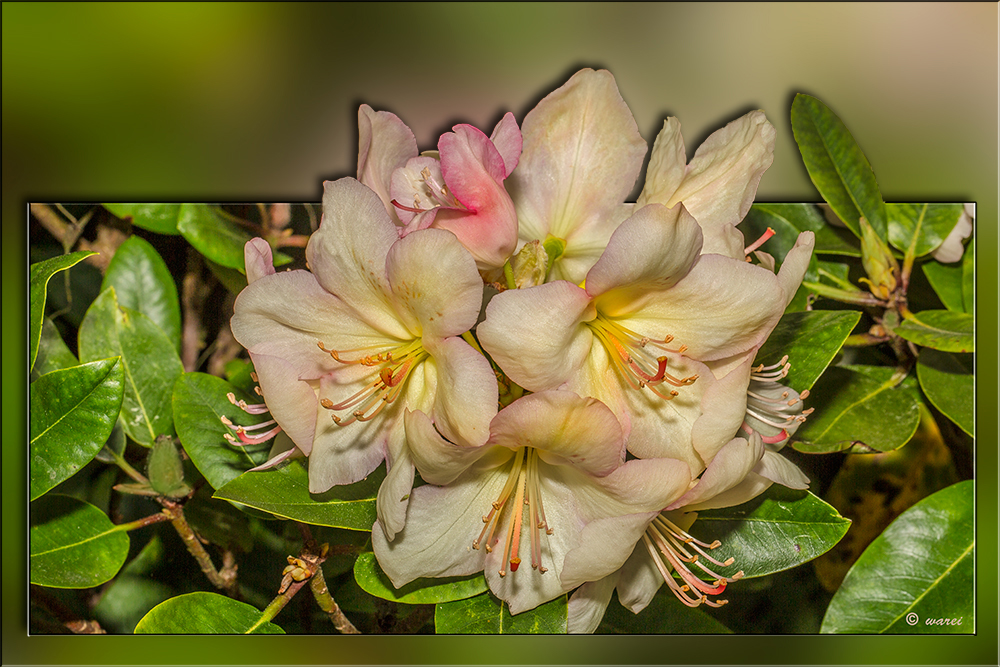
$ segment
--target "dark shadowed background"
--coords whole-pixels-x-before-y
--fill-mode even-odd
[[[3,515],[3,663],[339,663],[352,662],[573,663],[750,662],[769,663],[996,663],[997,591],[996,449],[998,10],[997,4],[447,4],[329,5],[303,4],[121,5],[4,3],[2,7],[3,136],[4,336]],[[25,637],[25,327],[27,202],[32,201],[320,201],[322,180],[354,174],[357,149],[356,112],[360,102],[395,112],[412,127],[423,149],[455,122],[469,122],[488,132],[504,111],[524,113],[582,65],[611,69],[643,135],[651,141],[666,115],[679,116],[689,153],[713,130],[753,108],[762,108],[778,131],[774,164],[760,183],[759,200],[817,201],[793,141],[787,113],[796,91],[821,98],[844,120],[871,162],[886,201],[977,201],[979,384],[978,518],[977,637],[528,637],[524,638],[420,637],[235,637],[139,638]]]

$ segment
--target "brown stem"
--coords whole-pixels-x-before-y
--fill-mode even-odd
[[[322,611],[328,615],[335,628],[342,634],[361,634],[344,614],[329,592],[321,566],[317,566],[316,571],[311,580],[310,585],[315,598]]]
[[[189,551],[196,559],[201,569],[213,585],[223,590],[231,597],[236,597],[236,567],[235,562],[227,562],[224,555],[224,564],[222,572],[217,571],[209,555],[186,520],[181,506],[161,498],[165,511],[170,514],[172,523]]]
[[[48,232],[59,241],[68,252],[75,245],[82,251],[95,251],[99,250],[85,239],[78,238],[79,233],[75,226],[67,222],[51,207],[45,204],[30,204],[30,211]],[[88,257],[84,260],[101,270],[104,274],[111,259],[99,254]]]
[[[187,271],[183,279],[182,288],[183,325],[182,334],[182,362],[186,373],[196,370],[200,351],[204,346],[204,333],[201,319],[205,301],[210,291],[201,278],[202,261],[198,252],[192,248],[188,250]]]
[[[150,525],[169,520],[173,521],[174,517],[165,510],[157,514],[151,515],[135,521],[119,525],[114,529],[119,530],[130,531]]]
[[[81,618],[58,599],[42,587],[35,585],[30,585],[31,601],[42,607],[47,611],[64,627],[74,634],[107,634],[96,620],[86,620]]]

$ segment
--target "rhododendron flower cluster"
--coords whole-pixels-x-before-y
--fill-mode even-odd
[[[446,577],[484,572],[490,588],[516,614],[571,591],[570,629],[592,632],[616,587],[623,604],[638,612],[664,583],[686,604],[721,604],[717,597],[737,576],[723,577],[711,566],[729,564],[691,532],[696,510],[741,504],[775,483],[805,489],[809,480],[777,452],[808,413],[799,394],[782,385],[789,361],[765,367],[754,359],[801,282],[814,246],[811,232],[802,234],[776,274],[773,259],[757,250],[766,237],[747,243],[738,228],[773,157],[775,131],[758,110],[713,133],[688,163],[678,121],[670,117],[657,137],[638,202],[624,201],[638,180],[647,148],[610,72],[583,69],[518,122],[508,113],[489,135],[467,124],[441,135],[435,150],[420,152],[412,133],[396,115],[361,106],[358,176],[325,184],[322,223],[305,250],[309,269],[275,273],[266,242],[246,244],[248,286],[237,300],[231,328],[254,362],[266,408],[296,448],[272,459],[306,455],[312,493],[363,479],[385,461],[388,471],[379,493],[372,545],[379,563],[396,587],[421,577]],[[414,489],[415,473],[426,483]]]

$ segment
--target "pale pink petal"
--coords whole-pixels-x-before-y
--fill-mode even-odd
[[[375,191],[391,219],[396,219],[396,208],[391,204],[390,183],[394,170],[404,165],[409,158],[416,156],[418,151],[416,141],[412,132],[398,117],[391,113],[383,111],[376,112],[369,106],[364,104],[359,108],[358,117],[359,128],[358,181]]]
[[[518,163],[523,144],[521,132],[514,115],[508,111],[495,128],[490,139],[503,159],[505,170],[503,178],[509,176]]]
[[[379,488],[376,503],[378,520],[388,540],[392,541],[398,532],[402,530],[405,522],[407,508],[414,481],[414,466],[407,446],[403,420],[399,419],[394,423],[387,439],[387,454],[386,458],[387,474]]]
[[[712,253],[721,255],[742,261],[744,260],[746,243],[744,235],[734,225],[727,223],[718,228],[713,228],[712,233],[705,233],[702,249],[702,254]]]
[[[751,471],[746,476],[739,484],[713,497],[708,498],[703,501],[683,507],[685,511],[699,511],[737,506],[749,501],[766,491],[771,485],[772,481]]]
[[[567,607],[567,629],[569,634],[591,634],[597,629],[603,618],[619,578],[618,572],[598,580],[585,583],[581,586],[570,596]]]
[[[766,449],[758,465],[754,468],[754,472],[772,481],[793,489],[807,489],[809,485],[809,478],[795,465],[779,454]]]
[[[523,240],[544,239],[548,233],[566,240],[576,228],[597,224],[627,198],[639,173],[646,147],[630,111],[620,95],[610,72],[585,69],[577,73],[564,85],[544,98],[525,118],[522,127],[524,146],[518,167],[508,178],[508,190],[516,203],[521,235]]]
[[[811,231],[805,231],[799,235],[794,245],[787,254],[777,274],[778,281],[786,295],[785,302],[786,307],[790,303],[801,283],[808,268],[815,244],[815,234]]]
[[[566,554],[560,577],[565,587],[570,589],[590,581],[595,581],[618,571],[630,556],[637,543],[648,525],[659,512],[651,512],[601,518],[588,523],[581,533],[580,545]]]
[[[472,446],[451,442],[442,437],[427,415],[419,411],[407,411],[405,416],[406,434],[412,459],[422,478],[428,483],[443,486],[451,483],[479,460],[485,458],[489,468],[498,466],[508,459],[512,458],[513,453],[507,449],[493,446]]]
[[[701,405],[701,415],[693,425],[691,436],[694,447],[702,461],[709,462],[713,460],[721,448],[728,444],[733,435],[737,433],[746,415],[747,391],[750,379],[750,372],[755,350],[741,357],[741,363],[718,380],[712,383],[704,393]],[[702,377],[696,383],[702,382]]]
[[[664,121],[663,127],[656,137],[647,169],[645,183],[637,202],[640,207],[650,203],[667,204],[683,180],[686,167],[686,154],[678,118],[670,117]]]
[[[630,217],[636,211],[636,204],[626,203],[616,207],[594,223],[573,229],[566,239],[566,247],[562,255],[552,266],[548,277],[549,281],[566,280],[574,284],[580,284],[603,253],[613,233],[623,221]]]
[[[711,235],[710,229],[717,229],[726,224],[738,224],[746,215],[753,201],[761,177],[772,162],[776,132],[761,111],[753,111],[712,134],[697,150],[687,169],[684,179],[667,204],[671,206],[682,201],[706,231],[706,237]]]
[[[482,303],[482,282],[472,257],[451,233],[434,229],[428,229],[409,234],[392,245],[385,262],[385,267],[397,316],[415,336],[435,338],[460,335],[475,325]]]
[[[590,299],[584,290],[569,283],[559,281],[521,290],[508,290],[493,297],[486,309],[486,318],[476,329],[481,344],[494,360],[514,382],[531,391],[556,388],[565,381],[584,363],[593,342],[593,334],[581,323],[593,318],[594,314]]]
[[[306,257],[310,268],[323,288],[339,297],[352,306],[362,318],[388,335],[403,339],[411,336],[400,324],[389,303],[386,273],[386,256],[391,246],[398,238],[396,227],[386,213],[382,203],[374,192],[353,179],[346,178],[324,184],[323,217],[319,230],[312,235],[306,249]]]
[[[497,413],[498,388],[495,374],[486,358],[460,338],[449,338],[439,341],[425,339],[423,344],[433,357],[432,362],[436,368],[437,376],[435,401],[431,415],[438,430],[452,442],[470,445],[480,445],[489,438],[490,423]]]
[[[406,227],[406,233],[429,226],[435,216],[423,214],[423,222],[416,226],[411,222],[418,212],[406,209],[415,209],[427,211],[441,205],[441,200],[446,197],[447,206],[454,205],[454,199],[440,192],[444,185],[440,160],[427,156],[418,156],[410,159],[401,167],[395,170],[391,175],[390,196],[397,203],[393,207],[400,220]]]
[[[247,242],[244,248],[246,276],[249,284],[264,276],[274,274],[275,270],[273,265],[272,252],[270,245],[263,238],[254,238]]]
[[[764,447],[759,436],[753,435],[749,440],[742,438],[735,438],[719,451],[695,486],[681,497],[668,506],[668,510],[695,505],[705,500],[715,497],[740,483],[757,464],[763,455]]]
[[[318,405],[315,391],[310,384],[299,379],[302,368],[280,357],[250,352],[252,358],[264,399],[273,418],[282,429],[301,451],[308,455],[312,448],[316,425]]]
[[[618,598],[623,607],[637,614],[647,607],[660,587],[664,584],[664,579],[644,543],[637,543],[633,552],[620,571],[618,587]]]
[[[498,413],[490,428],[491,434],[489,443],[513,449],[524,446],[535,447],[544,461],[554,465],[571,465],[592,475],[604,476],[615,470],[624,461],[624,442],[619,424],[613,413],[602,403],[593,399],[584,399],[569,391],[546,391],[523,396]]]

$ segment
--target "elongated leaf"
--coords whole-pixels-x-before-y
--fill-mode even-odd
[[[920,353],[917,365],[917,374],[921,388],[932,404],[967,433],[975,438],[974,409],[974,386],[973,365],[971,355],[958,355],[928,348],[923,348]]]
[[[34,367],[39,345],[45,308],[47,286],[50,279],[54,274],[73,266],[96,252],[75,252],[56,257],[31,265],[29,280],[29,370]]]
[[[833,210],[854,234],[860,238],[859,217],[865,217],[882,240],[887,240],[887,226],[885,206],[870,164],[843,122],[824,104],[816,98],[797,93],[791,108],[791,121],[793,134],[812,182]]]
[[[30,464],[31,470],[30,499],[34,500],[74,474],[91,461],[107,440],[112,431],[122,405],[123,393],[123,369],[119,358],[97,361],[63,370],[54,371],[43,376],[30,386]]]
[[[371,551],[360,554],[355,562],[354,569],[355,580],[362,589],[375,597],[406,604],[432,604],[464,599],[480,594],[487,590],[485,578],[481,573],[467,577],[454,577],[435,579],[419,579],[396,589],[377,563],[375,556]]]
[[[775,236],[767,242],[763,249],[780,258],[784,257],[793,245],[799,233],[806,231],[813,231],[815,235],[815,253],[860,257],[861,252],[857,239],[846,230],[830,225],[816,205],[805,203],[768,203],[754,203],[747,216],[739,226],[748,241],[757,238],[771,228],[775,230]]]
[[[118,204],[103,204],[111,213],[120,218],[131,219],[132,224],[147,230],[163,234],[175,235],[179,233],[177,227],[181,204],[171,203],[162,204],[130,203]]]
[[[973,315],[968,313],[958,313],[948,310],[930,310],[908,315],[894,330],[897,335],[916,344],[948,352],[975,352],[975,343],[973,334],[974,322]]]
[[[689,532],[703,542],[721,541],[723,545],[712,552],[719,561],[733,556],[734,564],[717,570],[721,574],[731,576],[742,569],[746,578],[763,576],[791,568],[816,558],[835,546],[850,528],[850,521],[839,514],[836,509],[807,491],[795,491],[773,484],[764,494],[740,506],[700,512]]]
[[[809,453],[820,453],[844,450],[854,446],[861,451],[889,451],[904,445],[913,436],[919,423],[919,396],[915,379],[912,374],[896,385],[893,368],[868,366],[830,367],[813,390],[810,400],[816,410],[795,434],[795,449]]]
[[[176,349],[180,349],[181,320],[179,303],[176,285],[164,261],[150,244],[138,236],[132,236],[117,249],[103,280],[101,290],[114,286],[119,305],[142,313],[161,328]]]
[[[378,489],[384,477],[384,468],[380,468],[363,481],[348,486],[336,486],[324,493],[312,495],[308,490],[308,475],[304,466],[296,459],[273,470],[245,473],[216,491],[214,497],[227,500],[268,512],[278,516],[311,524],[356,530],[370,531],[376,519],[375,503]]]
[[[174,382],[183,372],[183,367],[176,351],[161,329],[144,315],[118,305],[114,288],[110,288],[101,293],[88,310],[80,331],[79,345],[81,361],[86,361],[120,355],[124,371],[125,392],[122,407],[122,422],[128,436],[144,446],[151,446],[158,435],[173,435],[174,431],[170,400]]]
[[[956,225],[964,209],[963,204],[922,204],[902,203],[900,204],[885,204],[889,228],[889,241],[893,246],[915,257],[920,257],[934,250],[941,244]]]
[[[67,496],[51,494],[30,504],[30,527],[29,542],[31,583],[49,587],[78,589],[98,586],[113,578],[124,564],[129,548],[129,538],[125,532],[117,529],[102,511],[90,504]]]
[[[254,235],[250,228],[242,225],[226,217],[218,208],[204,204],[182,204],[178,221],[178,231],[200,252],[209,260],[225,268],[236,269],[241,273],[245,272],[244,261],[244,246]],[[292,261],[290,257],[280,252],[275,252],[273,258],[275,265],[279,266]]]
[[[972,239],[967,246],[963,256],[962,267],[962,285],[964,308],[966,313],[974,313],[975,262],[975,239]]]
[[[514,616],[510,615],[507,605],[496,598],[491,593],[487,592],[471,598],[438,604],[435,609],[435,628],[437,634],[565,634],[567,630],[567,599],[565,595],[537,607]]]
[[[595,634],[730,634],[731,630],[715,619],[703,609],[686,607],[674,595],[664,592],[662,588],[653,598],[648,606],[638,614],[634,614],[619,603],[615,592],[603,619]]]
[[[237,400],[244,400],[251,404],[257,402],[248,394],[219,378],[203,373],[185,373],[175,382],[172,400],[174,422],[182,445],[200,472],[215,489],[220,488],[246,471],[265,462],[272,442],[256,445],[235,446],[229,443],[225,436],[235,433],[220,420],[226,416],[234,425],[251,426],[270,419],[269,415],[251,415],[230,402],[226,395],[232,392]]]
[[[254,607],[219,594],[207,592],[196,592],[172,598],[156,606],[139,621],[135,628],[135,634],[284,634],[283,630],[275,624],[261,620],[263,613]]]
[[[935,261],[931,261],[922,265],[922,271],[933,289],[947,309],[956,312],[966,312],[963,296],[963,270],[960,264],[947,265]]]
[[[859,321],[861,313],[853,311],[807,311],[807,312],[785,313],[756,356],[755,364],[776,364],[787,354],[791,367],[785,382],[798,391],[810,389],[837,354],[850,332]]]
[[[67,368],[78,365],[78,360],[64,342],[57,328],[51,319],[44,317],[36,360],[32,373],[33,380],[52,371]]]
[[[821,633],[898,633],[931,634],[975,632],[974,601],[974,566],[973,481],[966,481],[951,486],[924,499],[899,516],[864,552],[848,573],[829,606],[821,628]]]

